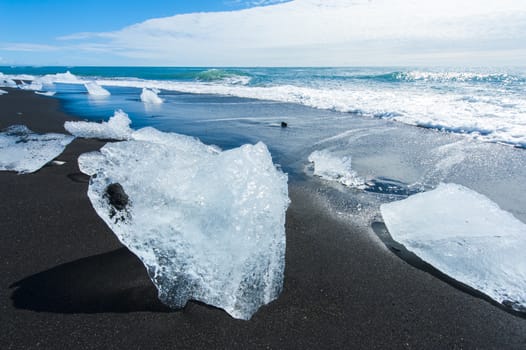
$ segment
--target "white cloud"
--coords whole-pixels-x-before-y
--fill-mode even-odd
[[[226,2],[228,3],[226,4],[240,4],[244,5],[248,7],[262,6],[266,6],[290,1],[292,0],[231,0]]]
[[[267,65],[355,65],[380,64],[384,65],[415,64],[465,63],[474,60],[496,63],[525,59],[526,45],[526,0],[446,0],[436,1],[414,0],[296,0],[275,5],[228,12],[186,14],[149,20],[110,33],[82,33],[61,38],[65,40],[96,40],[92,47],[101,48],[146,64],[171,65],[232,65],[236,66]],[[249,0],[252,5],[267,5],[281,0]]]
[[[55,46],[42,44],[24,43],[5,43],[0,46],[0,50],[9,51],[35,52],[51,51],[55,51],[60,49],[61,48]]]

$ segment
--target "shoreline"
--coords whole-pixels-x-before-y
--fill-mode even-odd
[[[250,321],[234,320],[222,310],[191,302],[181,311],[169,311],[156,299],[156,291],[140,261],[119,243],[115,236],[93,210],[87,196],[87,182],[78,172],[77,155],[103,147],[104,141],[75,139],[57,159],[67,162],[63,165],[47,166],[35,173],[24,175],[0,171],[0,221],[2,225],[0,246],[1,290],[0,343],[7,348],[115,348],[401,348],[520,348],[526,346],[526,320],[507,313],[485,301],[471,296],[406,263],[382,246],[370,228],[354,228],[335,218],[299,180],[289,183],[290,204],[286,223],[287,245],[284,290],[277,300],[261,308]],[[39,96],[30,91],[3,88],[9,93],[0,97],[0,130],[12,124],[24,124],[36,132],[64,132],[63,121],[79,119],[63,112],[58,98]]]

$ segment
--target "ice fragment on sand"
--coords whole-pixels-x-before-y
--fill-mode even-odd
[[[0,88],[0,96],[6,94],[8,94],[8,92],[4,90],[1,90]]]
[[[110,94],[111,93],[99,85],[95,82],[85,82],[84,85],[88,92],[90,96],[98,96],[102,97],[103,96],[109,96]]]
[[[65,148],[75,137],[67,135],[50,133],[48,134],[35,134],[25,126],[21,125],[14,125],[0,132],[0,170],[15,171],[22,173],[30,173],[38,170],[50,161],[62,153]]]
[[[364,180],[357,176],[357,174],[351,169],[351,157],[339,157],[326,150],[319,151],[315,151],[310,154],[308,158],[309,162],[313,163],[314,169],[313,174],[326,180],[339,182],[345,186],[363,188],[364,186]]]
[[[53,96],[57,93],[54,91],[44,91],[46,92],[35,91],[36,94],[44,96]]]
[[[128,126],[132,123],[127,114],[121,110],[117,110],[113,116],[106,122],[99,123],[82,121],[76,122],[71,121],[65,122],[64,126],[66,130],[77,137],[106,139],[125,140],[130,138],[133,130]]]
[[[5,87],[16,88],[17,86],[16,82],[10,78],[5,76],[4,74],[0,72],[0,87]]]
[[[43,86],[43,85],[41,82],[37,81],[33,81],[29,84],[27,84],[23,82],[19,85],[19,88],[23,90],[30,90],[35,91],[42,90]]]
[[[161,132],[153,128],[144,128],[132,134],[130,141],[107,144],[99,152],[84,154],[79,159],[80,170],[92,176],[88,193],[94,208],[122,242],[142,260],[164,303],[177,308],[183,307],[189,299],[197,300],[223,309],[235,318],[248,319],[262,306],[277,298],[282,288],[284,268],[285,242],[285,213],[288,203],[287,176],[275,168],[265,144],[248,145],[222,152],[187,136]]]
[[[161,104],[163,103],[163,99],[161,99],[157,94],[161,91],[157,89],[153,89],[143,88],[140,97],[142,102],[146,104]]]
[[[381,205],[381,212],[386,225],[393,239],[401,243],[408,249],[439,270],[455,279],[480,291],[497,301],[512,307],[517,310],[526,311],[526,234],[526,225],[486,197],[465,187],[455,184],[440,184],[435,190],[414,195],[404,200]]]

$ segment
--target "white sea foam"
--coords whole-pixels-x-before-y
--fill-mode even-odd
[[[68,135],[49,133],[51,134],[35,134],[25,126],[21,125],[14,125],[0,132],[0,170],[9,171],[15,171],[19,173],[30,173],[35,172],[63,152],[65,148],[74,138]]]
[[[161,132],[152,128],[144,128],[132,134],[130,141],[108,144],[99,152],[84,154],[78,159],[81,170],[92,177],[88,194],[94,208],[122,242],[141,259],[158,290],[160,299],[170,306],[180,308],[191,298],[223,309],[235,318],[248,319],[263,305],[277,298],[281,290],[283,281],[285,245],[285,212],[288,205],[287,177],[273,165],[271,157],[264,144],[248,145],[222,152],[187,136]],[[108,193],[120,187],[116,183],[121,185],[128,201],[115,204]]]
[[[95,82],[85,82],[84,85],[88,92],[90,96],[103,97],[110,96],[110,92],[105,89]]]
[[[126,113],[121,110],[117,110],[113,116],[106,122],[99,123],[80,121],[69,121],[65,122],[64,127],[68,132],[77,137],[106,139],[123,140],[131,139],[130,138],[133,131],[130,127],[131,121]]]
[[[356,172],[351,169],[351,156],[339,157],[326,150],[322,150],[320,151],[315,151],[310,154],[308,158],[309,162],[313,163],[314,170],[313,174],[329,181],[336,181],[346,186],[360,188],[364,188],[364,180],[357,176]]]
[[[15,80],[32,81],[36,79],[37,79],[37,77],[33,75],[23,74],[7,74],[0,73],[0,77],[3,77],[3,79]]]
[[[526,310],[526,225],[486,197],[465,187],[454,184],[440,184],[435,190],[414,195],[404,200],[381,205],[381,212],[388,230],[394,239],[445,274],[486,294],[498,302],[510,305],[517,310]]]
[[[526,123],[522,117],[526,111],[526,101],[518,94],[502,95],[503,91],[466,91],[467,95],[459,92],[439,93],[433,90],[419,87],[389,88],[372,87],[367,85],[331,86],[316,88],[304,86],[284,85],[265,87],[211,83],[197,83],[143,80],[118,80],[104,79],[99,81],[101,85],[158,89],[200,94],[216,94],[300,104],[315,108],[357,113],[361,115],[394,120],[408,124],[465,134],[484,141],[499,142],[526,147]]]
[[[146,104],[161,104],[163,103],[163,99],[158,96],[160,90],[156,89],[153,89],[143,88],[140,97],[142,102]]]
[[[427,81],[446,82],[453,81],[458,82],[481,81],[497,81],[507,83],[513,82],[519,79],[515,76],[503,73],[488,73],[466,72],[458,71],[440,72],[422,71],[414,70],[416,71],[403,72],[399,72],[394,75],[394,78],[404,81]]]
[[[48,96],[50,97],[55,95],[56,93],[56,91],[46,91],[42,92],[38,91],[35,91],[36,94],[44,96]]]

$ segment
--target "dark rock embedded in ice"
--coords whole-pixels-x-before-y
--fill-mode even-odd
[[[122,186],[118,183],[114,183],[109,185],[106,189],[105,195],[108,199],[110,204],[117,210],[121,210],[125,209],[126,205],[128,204],[129,198],[125,192]]]

